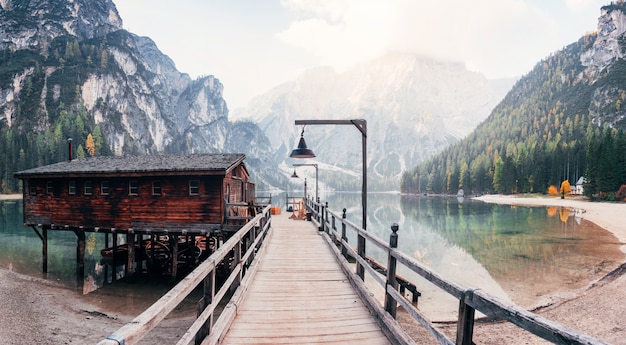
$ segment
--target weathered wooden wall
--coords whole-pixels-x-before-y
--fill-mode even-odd
[[[229,203],[247,203],[254,200],[255,197],[254,192],[254,185],[248,182],[249,176],[243,167],[239,166],[225,176],[224,181],[224,195]]]
[[[168,177],[140,177],[87,179],[83,178],[29,179],[24,194],[24,220],[26,224],[45,224],[126,229],[130,228],[180,226],[205,223],[222,223],[224,215],[223,176],[172,176]],[[199,180],[199,195],[189,195],[189,180]],[[139,188],[137,195],[129,195],[129,180],[137,180]],[[152,183],[155,179],[161,181],[162,195],[153,195]],[[101,180],[108,180],[110,184],[109,195],[101,195]],[[92,181],[93,188],[92,195],[84,195],[84,181]],[[70,180],[76,182],[76,195],[69,195],[68,189]],[[48,180],[53,182],[53,193],[48,195],[46,185]]]

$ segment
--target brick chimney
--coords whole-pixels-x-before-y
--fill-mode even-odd
[[[71,161],[72,161],[73,155],[72,138],[68,138],[68,160]]]

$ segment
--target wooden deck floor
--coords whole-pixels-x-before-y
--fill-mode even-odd
[[[390,343],[349,282],[329,247],[311,222],[289,219],[290,213],[272,216],[273,232],[255,277],[231,327],[222,344],[357,344],[361,345]]]

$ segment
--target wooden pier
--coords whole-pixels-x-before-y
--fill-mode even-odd
[[[480,312],[490,319],[506,321],[554,344],[603,345],[607,343],[553,322],[474,288],[462,287],[448,280],[397,249],[399,226],[392,223],[389,242],[384,241],[346,219],[346,213],[339,214],[329,210],[327,206],[307,199],[306,210],[312,213],[310,221],[290,219],[290,213],[272,215],[269,206],[243,227],[192,272],[148,309],[102,341],[98,345],[135,345],[175,308],[196,288],[203,286],[203,296],[198,303],[196,320],[181,337],[176,345],[257,344],[417,344],[395,319],[397,307],[401,307],[440,344],[472,345],[475,313]],[[418,293],[415,285],[395,273],[397,265],[402,265],[460,301],[456,334],[452,340],[416,308]],[[365,244],[387,251],[386,277],[381,276],[382,265],[372,265],[365,253]],[[365,285],[359,271],[384,288],[384,301],[377,300]],[[216,269],[226,265],[231,273],[224,283],[216,284]],[[357,233],[356,247],[350,244],[346,235],[348,231]],[[413,294],[412,298],[404,294],[407,289]],[[356,264],[348,264],[347,256]]]
[[[272,216],[273,232],[255,277],[242,303],[237,309],[237,314],[222,344],[298,344],[313,343],[336,344],[389,344],[389,341],[346,277],[330,248],[314,224],[306,221],[289,219],[288,214]]]

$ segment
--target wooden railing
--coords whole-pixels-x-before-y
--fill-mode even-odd
[[[314,220],[327,239],[335,248],[336,255],[356,260],[356,272],[351,272],[351,277],[364,278],[358,273],[360,268],[365,270],[385,291],[384,303],[373,301],[377,305],[371,306],[372,311],[379,314],[380,318],[390,317],[395,318],[397,305],[401,306],[418,322],[435,337],[440,344],[471,345],[476,310],[491,318],[504,320],[555,344],[607,344],[599,340],[580,333],[521,308],[507,303],[478,289],[463,287],[448,280],[397,249],[399,226],[395,224],[391,225],[392,232],[388,244],[346,219],[345,208],[342,215],[328,209],[328,204],[318,203],[311,199],[307,199],[306,204],[307,211],[312,212]],[[454,342],[428,321],[424,315],[398,291],[398,281],[396,274],[396,264],[401,264],[459,300],[459,308],[456,337]],[[388,253],[386,272],[386,278],[382,278],[368,263],[365,251],[365,242],[379,248]],[[358,241],[357,248],[351,246],[346,235],[347,230],[355,232],[358,238],[362,238],[367,241]],[[363,287],[363,284],[357,282],[356,288]],[[342,224],[340,230],[337,229],[338,224]],[[369,295],[366,290],[362,295]],[[363,299],[367,303],[367,296]],[[412,343],[411,339],[406,343]]]
[[[301,203],[303,203],[304,198],[301,196],[295,196],[287,194],[286,194],[285,198],[286,210],[289,212],[296,210],[297,210]]]
[[[252,203],[231,203],[225,202],[224,213],[224,218],[225,224],[230,225],[244,224],[254,218],[258,214],[257,207]]]
[[[203,283],[203,296],[198,303],[198,317],[176,344],[180,345],[186,345],[192,342],[207,344],[217,344],[225,334],[233,320],[236,312],[235,307],[241,300],[257,268],[258,261],[264,250],[264,240],[271,228],[271,219],[270,206],[267,206],[253,219],[245,225],[194,270],[144,312],[103,340],[97,345],[130,345],[135,344],[154,328],[192,292],[199,284]],[[229,268],[230,274],[216,292],[216,268],[225,266]],[[214,322],[215,313],[217,305],[224,305],[223,310]],[[230,301],[225,301],[225,296],[230,296]]]
[[[259,205],[266,206],[272,204],[272,194],[270,194],[266,196],[261,196],[255,195],[255,203],[258,207]]]

